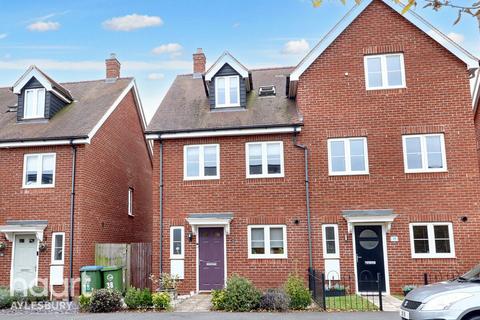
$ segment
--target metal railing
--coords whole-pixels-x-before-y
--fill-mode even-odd
[[[324,273],[318,273],[313,269],[309,269],[309,286],[313,299],[321,309],[331,311],[383,311],[383,306],[382,289],[383,283],[381,274],[378,274],[376,280],[361,281],[362,287],[367,287],[373,290],[366,292],[356,292],[356,277],[350,274],[342,275],[338,275],[326,277]]]

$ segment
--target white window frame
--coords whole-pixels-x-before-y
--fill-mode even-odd
[[[412,258],[429,258],[433,259],[450,258],[455,258],[455,249],[453,229],[453,224],[450,222],[430,222],[426,223],[410,223],[410,238]],[[450,253],[436,253],[434,226],[448,226],[449,237],[450,243]],[[416,253],[414,245],[414,238],[413,227],[415,226],[427,226],[428,235],[429,253]]]
[[[287,232],[286,225],[248,225],[248,259],[288,259],[287,246]],[[284,254],[270,254],[270,228],[282,228],[283,232],[283,238]],[[265,254],[253,254],[251,250],[252,249],[251,242],[252,239],[251,234],[251,229],[257,229],[264,228],[264,236]]]
[[[368,144],[367,137],[349,137],[347,138],[334,138],[328,139],[327,143],[328,155],[328,170],[330,176],[358,175],[368,175],[369,173],[368,148]],[[365,170],[361,171],[352,171],[351,168],[350,143],[351,140],[359,140],[360,138],[363,142],[364,146],[364,156]],[[345,166],[345,171],[332,171],[333,165],[332,160],[331,143],[335,142],[340,141],[344,142]]]
[[[245,144],[246,160],[246,178],[275,178],[284,177],[285,174],[284,169],[284,154],[283,141],[265,141],[261,142],[249,142]],[[250,174],[249,165],[249,145],[261,145],[262,149],[262,174]],[[280,144],[280,167],[281,171],[280,173],[270,174],[268,172],[268,166],[267,145],[270,144]]]
[[[26,89],[24,92],[23,118],[26,119],[35,119],[44,118],[45,116],[46,95],[46,89],[44,88],[36,88],[34,89]],[[36,96],[35,101],[37,105],[37,114],[36,114],[32,116],[26,116],[27,102],[27,92],[34,92]],[[38,95],[40,91],[44,91],[44,100],[39,102],[38,99]],[[38,107],[40,102],[40,111]]]
[[[133,187],[129,187],[128,190],[128,215],[130,216],[134,216],[134,209],[133,205],[134,199],[134,189]]]
[[[215,105],[217,108],[236,107],[240,106],[240,77],[238,76],[218,76],[220,77],[215,77]],[[230,98],[230,85],[231,79],[235,79],[238,81],[237,92],[238,102],[234,104],[231,103]],[[217,84],[219,79],[224,79],[225,85],[225,103],[223,104],[218,103],[218,92],[217,88],[218,88]]]
[[[184,259],[185,253],[185,235],[184,226],[171,226],[170,229],[170,259]],[[181,231],[181,254],[175,254],[174,251],[174,237],[173,237],[175,228],[176,229],[180,229]]]
[[[220,178],[220,144],[201,144],[197,145],[184,145],[184,180],[188,181],[189,180],[214,180]],[[216,147],[216,156],[217,154],[216,161],[217,171],[215,176],[205,176],[204,157],[204,148],[207,147],[212,147],[212,146]],[[199,147],[199,175],[194,177],[189,177],[187,174],[187,148],[194,148]]]
[[[51,257],[51,264],[54,265],[64,265],[65,257],[65,232],[54,232],[53,234],[52,232]],[[55,257],[55,239],[57,235],[61,235],[62,237],[62,259],[60,260],[56,260]]]
[[[378,90],[387,89],[406,88],[406,81],[405,72],[404,57],[403,53],[393,53],[391,54],[369,55],[365,55],[364,58],[365,85],[367,90]],[[388,86],[388,74],[386,58],[390,56],[399,56],[400,58],[401,72],[402,84],[395,86]],[[369,87],[369,83],[368,64],[367,66],[368,59],[372,58],[381,58],[382,86],[376,87]]]
[[[338,259],[340,258],[339,247],[339,238],[338,225],[336,224],[323,224],[322,227],[322,232],[323,252],[323,257],[326,259]],[[333,227],[334,229],[335,250],[335,254],[331,254],[327,253],[326,228],[328,228],[329,227]]]
[[[51,188],[55,187],[56,165],[56,153],[31,153],[24,155],[23,174],[23,180],[22,184],[23,188]],[[27,179],[26,175],[27,165],[27,158],[35,156],[40,159],[39,169],[37,172],[37,183],[26,185]],[[41,179],[43,168],[43,156],[53,156],[54,165],[53,170],[52,184],[42,184]]]
[[[434,172],[448,172],[447,164],[445,144],[444,137],[444,133],[436,133],[434,134],[425,134],[403,135],[402,138],[403,153],[404,165],[404,169],[405,173],[411,173]],[[434,168],[428,169],[428,163],[426,139],[429,136],[440,136],[441,141],[441,145],[442,157],[443,168]],[[421,148],[422,164],[422,168],[418,169],[409,169],[408,166],[407,156],[406,139],[409,138],[416,138],[420,138]]]

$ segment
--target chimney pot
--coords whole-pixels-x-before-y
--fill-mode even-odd
[[[109,79],[116,79],[120,78],[120,71],[121,65],[117,58],[115,53],[111,53],[109,58],[105,60],[106,66],[106,78]]]
[[[204,53],[202,48],[197,48],[197,52],[193,54],[193,71],[194,75],[199,75],[205,73],[206,69],[206,57]]]

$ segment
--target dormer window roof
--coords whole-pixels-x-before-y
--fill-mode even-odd
[[[69,91],[59,84],[52,79],[37,67],[32,65],[17,81],[12,88],[13,93],[19,95],[28,83],[34,78],[37,80],[46,91],[51,92],[61,99],[66,103],[70,103],[74,101]]]
[[[249,73],[248,69],[244,66],[227,51],[225,51],[217,60],[207,71],[205,75],[205,81],[211,81],[221,68],[226,64],[230,65],[242,78],[249,78]]]

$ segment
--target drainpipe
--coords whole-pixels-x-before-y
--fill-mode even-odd
[[[72,178],[71,193],[70,216],[70,230],[69,253],[69,272],[68,295],[68,301],[72,301],[72,290],[74,285],[73,270],[73,259],[74,237],[74,221],[75,199],[75,191],[76,169],[77,146],[73,144],[73,141],[71,141],[72,153],[72,174],[71,172]]]
[[[307,216],[308,238],[308,242],[309,264],[309,272],[313,271],[313,262],[312,243],[312,239],[311,216],[310,204],[309,185],[309,174],[308,167],[309,169],[308,156],[308,149],[305,145],[297,143],[297,132],[295,127],[294,131],[293,142],[294,146],[303,150],[304,152],[304,157],[305,161],[304,165],[305,169],[305,174],[306,204]]]
[[[159,155],[159,172],[160,170],[159,177],[159,198],[160,230],[160,237],[159,242],[160,246],[159,250],[160,258],[160,277],[163,272],[163,187],[164,189],[163,180],[163,144],[162,140],[159,140],[160,144]]]

